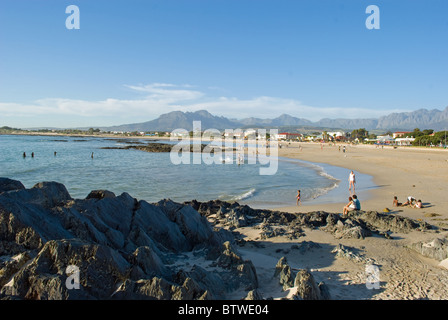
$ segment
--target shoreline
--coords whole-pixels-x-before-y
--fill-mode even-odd
[[[362,202],[362,210],[371,210],[381,212],[386,208],[412,218],[418,218],[425,219],[424,214],[435,213],[444,218],[448,218],[448,213],[443,203],[446,191],[445,187],[448,180],[448,150],[443,150],[428,149],[430,152],[416,148],[411,149],[390,147],[378,148],[368,145],[353,145],[345,144],[347,148],[346,154],[339,150],[338,145],[329,146],[325,145],[322,150],[320,144],[314,143],[301,143],[293,142],[289,147],[279,149],[279,156],[313,162],[326,164],[337,167],[347,169],[347,180],[340,183],[339,188],[347,188],[347,199],[349,195],[348,188],[348,174],[350,170],[371,176],[374,184],[378,187],[369,190],[370,198]],[[297,212],[314,211],[318,206],[320,210],[330,210],[334,212],[341,212],[343,206],[347,203],[345,198],[334,204],[307,204],[297,207],[284,207],[279,209],[289,212]],[[405,207],[392,207],[393,196],[397,196],[400,202],[405,202],[408,195],[423,200],[424,208],[420,209]],[[298,148],[302,145],[302,151]]]

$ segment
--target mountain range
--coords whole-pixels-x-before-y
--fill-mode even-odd
[[[339,119],[331,119],[325,118],[315,122],[305,119],[292,116],[287,114],[283,114],[276,118],[270,119],[264,119],[252,117],[243,119],[231,119],[221,116],[215,116],[205,110],[190,112],[174,111],[161,115],[156,119],[149,121],[140,123],[126,124],[108,127],[99,128],[104,131],[121,131],[125,132],[142,131],[170,131],[180,128],[188,130],[193,130],[193,121],[201,121],[201,129],[203,130],[212,128],[220,130],[242,128],[277,128],[283,130],[290,129],[321,128],[350,130],[364,128],[367,130],[383,130],[387,131],[400,130],[412,130],[416,128],[423,129],[432,129],[436,131],[445,130],[448,128],[448,106],[442,111],[435,109],[432,110],[422,109],[411,112],[393,113],[379,118]]]

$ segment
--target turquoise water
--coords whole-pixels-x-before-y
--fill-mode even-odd
[[[180,202],[193,200],[204,201],[216,199],[233,201],[261,208],[270,208],[294,205],[297,189],[301,189],[303,203],[322,203],[332,201],[346,202],[347,192],[345,186],[348,173],[345,169],[284,158],[280,158],[276,175],[264,176],[259,174],[260,164],[241,165],[233,164],[185,164],[175,165],[171,162],[169,153],[150,153],[138,150],[100,149],[104,147],[126,146],[127,144],[115,139],[83,137],[0,135],[0,176],[18,180],[28,188],[41,181],[56,181],[64,184],[73,198],[85,198],[91,190],[106,189],[118,195],[125,191],[137,199],[153,202],[168,198]],[[357,189],[360,196],[373,186],[369,176],[357,174]],[[345,187],[339,188],[339,183]],[[26,151],[26,158],[22,156]]]

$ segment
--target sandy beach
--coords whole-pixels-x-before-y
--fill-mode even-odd
[[[448,210],[446,206],[446,187],[448,180],[448,150],[437,149],[405,147],[394,148],[388,145],[383,148],[370,145],[354,145],[346,144],[346,153],[342,151],[343,144],[337,145],[331,145],[325,144],[321,150],[321,144],[313,143],[293,143],[287,147],[279,148],[279,156],[299,159],[316,163],[324,163],[347,169],[347,179],[341,182],[339,188],[347,188],[347,196],[338,203],[319,205],[306,205],[299,207],[289,207],[281,209],[290,212],[304,212],[319,209],[342,213],[342,207],[347,203],[347,199],[350,194],[348,190],[348,178],[350,170],[372,176],[374,183],[379,187],[371,190],[372,197],[368,200],[362,202],[362,210],[371,210],[382,211],[386,207],[405,216],[417,219],[426,219],[425,214],[434,212],[442,216],[438,218],[448,218]],[[405,202],[407,197],[412,196],[423,201],[424,208],[418,209],[407,207],[393,208],[392,203],[394,195],[401,202]]]
[[[301,241],[312,241],[320,246],[304,254],[298,254],[291,250],[291,242],[281,237],[264,243],[265,248],[261,249],[254,248],[245,251],[246,257],[253,260],[260,277],[265,276],[267,281],[271,275],[270,270],[265,270],[266,262],[285,256],[293,269],[308,268],[312,271],[317,281],[324,281],[329,288],[333,299],[448,299],[448,270],[441,266],[438,260],[427,258],[412,250],[408,246],[419,241],[430,241],[435,238],[444,239],[448,233],[448,210],[446,206],[446,188],[448,180],[448,150],[432,149],[380,147],[363,145],[346,145],[346,153],[342,151],[342,145],[323,145],[312,143],[292,143],[286,147],[279,149],[279,156],[299,159],[312,162],[329,164],[347,169],[347,181],[341,181],[339,188],[347,189],[347,197],[333,204],[310,204],[298,206],[279,208],[282,212],[302,213],[321,211],[341,213],[349,195],[348,178],[350,171],[371,175],[377,187],[371,190],[371,197],[364,202],[361,198],[362,210],[383,212],[386,207],[391,211],[387,214],[404,216],[431,224],[436,228],[428,232],[392,233],[392,240],[376,237],[369,237],[362,240],[344,239],[337,239],[322,230],[307,230]],[[368,289],[366,285],[366,261],[372,262],[379,267],[380,289]],[[405,202],[408,195],[423,201],[424,208],[392,207],[393,196],[397,196],[400,202]],[[358,253],[363,259],[357,261],[338,257],[332,251],[337,245],[342,245]],[[255,240],[259,238],[256,230],[242,229],[248,240]],[[286,295],[278,292],[279,296]]]

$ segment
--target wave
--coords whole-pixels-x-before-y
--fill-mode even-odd
[[[304,199],[308,200],[311,199],[315,199],[322,196],[327,194],[332,190],[338,187],[339,183],[336,183],[336,182],[331,185],[327,187],[315,188],[311,188],[307,190],[307,194],[305,196],[304,194]]]
[[[246,191],[241,194],[233,196],[221,196],[220,198],[225,201],[238,201],[245,200],[254,196],[257,190],[255,189],[257,188],[252,188],[248,191]]]

